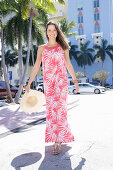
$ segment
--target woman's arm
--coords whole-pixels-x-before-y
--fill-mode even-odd
[[[69,57],[69,50],[68,49],[64,51],[65,60],[66,62],[66,66],[69,72],[72,77],[73,81],[75,84],[76,88],[76,92],[80,91],[79,90],[78,81],[77,83],[77,78],[76,78],[74,70]]]
[[[73,79],[74,81],[76,78],[75,73],[72,65],[69,57],[69,50],[65,50],[64,52],[65,56],[66,66],[69,72]]]
[[[38,49],[37,54],[37,58],[34,66],[31,73],[30,78],[28,82],[28,86],[27,84],[26,89],[28,92],[30,88],[30,86],[36,75],[40,67],[41,62],[42,58],[41,55],[42,57],[42,53],[44,49],[43,45],[42,47],[41,45]]]

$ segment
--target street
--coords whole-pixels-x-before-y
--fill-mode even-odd
[[[45,128],[46,124],[45,117],[46,114],[44,105],[40,112],[31,114],[31,115],[23,113],[19,108],[19,105],[13,105],[13,104],[6,106],[0,108],[0,166],[0,170],[59,170],[113,170],[113,108],[113,91],[109,90],[102,94],[82,94],[74,95],[72,94],[68,95],[68,121],[73,134],[74,134],[75,140],[74,142],[66,144],[62,144],[61,151],[60,155],[52,155],[52,143],[45,144]]]

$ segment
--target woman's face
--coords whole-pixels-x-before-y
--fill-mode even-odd
[[[55,27],[55,25],[48,25],[47,31],[47,35],[50,41],[50,39],[53,40],[51,39],[56,40],[57,35],[57,31]]]

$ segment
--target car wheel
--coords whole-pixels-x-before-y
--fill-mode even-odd
[[[76,90],[74,88],[73,93],[74,94],[76,94]]]
[[[38,89],[38,91],[42,92],[42,89]]]
[[[100,90],[99,89],[95,89],[94,92],[95,94],[99,94],[100,92]]]

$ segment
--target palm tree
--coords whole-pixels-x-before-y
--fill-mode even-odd
[[[109,52],[108,50],[107,53],[109,56],[112,62],[112,86],[113,84],[113,45],[108,45]]]
[[[74,59],[78,64],[78,57],[77,56],[79,52],[77,50],[78,46],[76,45],[71,45],[71,43],[69,43],[70,48],[69,51],[69,55],[71,60],[73,56],[74,58]],[[76,69],[77,69],[77,68],[76,67]]]
[[[80,45],[80,51],[77,52],[79,53],[78,56],[77,62],[79,66],[84,67],[84,76],[86,76],[86,65],[91,65],[93,62],[93,57],[92,52],[94,52],[94,49],[90,48],[88,48],[88,47],[90,43],[90,41],[88,41],[85,43]]]
[[[19,77],[20,75],[19,79],[21,82],[22,77],[22,45],[23,37],[25,32],[29,32],[26,29],[27,21],[24,20],[22,14],[23,6],[24,4],[25,9],[26,9],[28,5],[26,3],[25,5],[25,0],[21,1],[16,1],[11,5],[14,7],[13,10],[15,13],[15,14],[7,23],[5,27],[5,39],[6,45],[10,45],[13,49],[14,48],[14,44],[18,43],[18,53],[19,69]]]
[[[5,49],[4,46],[4,28],[3,24],[4,22],[4,18],[2,18],[10,12],[9,6],[11,5],[8,3],[8,0],[6,3],[2,1],[0,3],[0,8],[1,22],[1,37],[2,51],[2,60],[1,64],[3,69],[4,78],[6,83],[6,88],[8,96],[8,102],[13,102],[13,101],[10,89],[9,83],[8,76],[6,68],[5,60],[4,49]],[[12,2],[12,1],[13,0],[9,1]]]
[[[33,45],[30,51],[29,64],[29,66],[33,66],[36,60],[38,47],[36,46],[38,45]],[[23,51],[22,49],[23,53],[22,51],[23,55],[23,63],[25,66],[26,62],[27,54],[27,50],[25,46],[23,46]]]
[[[6,84],[6,88],[8,95],[8,102],[13,102],[13,101],[10,89],[9,82],[7,74],[5,62],[4,51],[4,40],[3,27],[3,16],[1,19],[1,36],[2,50],[2,64],[4,76]],[[3,11],[2,10],[2,12],[3,12]]]
[[[27,56],[26,63],[25,67],[24,72],[20,86],[15,98],[15,102],[18,103],[19,98],[21,94],[22,88],[25,81],[26,74],[28,69],[29,61],[30,52],[31,40],[32,26],[32,19],[34,15],[33,10],[33,0],[31,0],[29,13],[30,15],[29,14],[30,18],[29,25],[28,42],[28,47]],[[37,3],[39,6],[41,3],[42,8],[44,5],[44,8],[48,10],[48,12],[53,12],[54,14],[54,10],[55,8],[52,2],[54,1],[51,0],[38,0]],[[63,3],[63,0],[57,0],[61,3]],[[40,3],[38,2],[40,1]]]
[[[70,48],[69,53],[70,58],[71,60],[73,56],[76,61],[77,61],[78,58],[77,57],[78,51],[76,49],[79,47],[76,45],[71,45],[71,43],[69,43]]]
[[[30,52],[29,65],[30,66],[34,66],[37,56],[37,52],[38,48],[37,45],[32,45]],[[24,46],[23,51],[23,63],[25,66],[26,62],[27,51]],[[35,83],[33,80],[33,87],[36,87],[37,85],[37,75],[36,75],[35,79]],[[42,68],[42,64],[41,62],[41,66]]]
[[[94,48],[98,50],[96,56],[95,54],[94,59],[95,61],[96,57],[99,57],[97,56],[101,57],[102,65],[102,70],[104,70],[104,62],[107,54],[109,56],[112,61],[113,61],[113,54],[112,53],[113,49],[113,45],[107,45],[108,41],[106,39],[102,39],[102,41],[101,46],[97,45],[94,45]]]
[[[31,24],[32,28],[32,40],[34,40],[34,39],[41,43],[45,42],[43,40],[42,32],[39,24],[37,20],[33,20],[33,25],[32,22],[32,17],[31,20],[26,18],[26,20],[23,19],[22,12],[23,6],[25,2],[25,0],[21,1],[17,2],[16,0],[15,3],[14,2],[13,6],[16,11],[16,15],[7,22],[5,29],[5,36],[6,44],[12,46],[13,49],[14,47],[14,41],[16,45],[16,41],[18,44],[18,52],[19,66],[20,84],[21,84],[22,76],[22,40],[24,37],[24,40],[29,42],[29,41],[31,41],[31,38],[28,34],[28,27],[31,32],[31,28],[29,28],[29,23]],[[40,12],[39,16],[40,18],[40,23],[42,18],[43,20],[44,25],[46,21],[47,24],[47,11],[40,6],[40,5],[36,5],[39,7],[39,12]],[[19,89],[19,91],[16,96],[15,101],[18,101],[20,95],[22,90],[22,85],[21,85],[21,89]],[[33,7],[32,7],[29,13],[30,17],[34,15],[34,11]],[[30,39],[28,41],[28,38],[26,37],[30,37]],[[31,48],[29,46],[29,43],[28,44],[28,48]],[[28,50],[28,56],[29,54],[29,49]],[[36,14],[36,9],[35,12]],[[21,28],[20,26],[21,24]],[[26,11],[26,8],[25,9]],[[31,36],[31,33],[30,34]]]
[[[40,6],[47,11],[53,13],[55,13],[56,9],[55,8],[52,0],[17,0],[16,1],[12,0],[4,0],[4,2],[0,2],[0,8],[4,7],[4,3],[8,4],[9,4],[9,9],[12,9],[13,12],[15,12],[15,16],[9,20],[9,27],[11,29],[6,29],[5,32],[6,34],[9,30],[11,32],[5,36],[7,41],[9,40],[10,46],[11,44],[13,48],[14,41],[18,43],[18,51],[20,67],[20,75],[23,75],[21,74],[22,72],[22,38],[23,30],[25,30],[24,32],[28,35],[28,50],[26,64],[20,87],[15,99],[16,102],[18,102],[19,97],[21,93],[22,87],[25,80],[25,76],[27,71],[29,59],[30,49],[31,34],[32,26],[32,20],[34,13],[34,7],[38,6],[36,5]],[[28,15],[28,10],[29,12],[29,34],[27,34],[27,31],[24,29],[20,29],[23,27],[24,19],[28,19],[26,18]],[[63,4],[65,3],[64,0],[58,0],[59,3]],[[16,28],[15,30],[17,31],[15,35],[15,31],[13,31],[17,24],[18,24],[17,30]],[[15,20],[15,23],[14,21],[11,25],[11,20]],[[14,37],[18,37],[18,41],[16,38]],[[10,33],[12,33],[12,37],[11,35]],[[6,28],[8,28],[7,26]],[[9,35],[9,39],[8,37]]]
[[[4,56],[5,54],[5,63],[7,67],[7,73],[8,71],[9,66],[13,67],[11,66],[15,66],[15,64],[17,64],[18,59],[17,55],[17,51],[16,50],[12,52],[11,50],[7,50],[7,52],[6,50]]]
[[[24,82],[25,82],[25,78],[28,68],[29,60],[30,52],[31,38],[32,24],[33,10],[33,1],[31,0],[31,8],[29,14],[30,16],[30,20],[29,18],[30,22],[29,20],[29,26],[28,41],[28,47],[27,56],[26,63],[24,71],[24,75],[23,75],[21,83],[19,87],[19,89],[17,93],[15,98],[15,102],[18,103],[19,97],[20,97]]]
[[[70,30],[75,27],[75,25],[74,21],[71,21],[68,25],[68,20],[65,18],[64,18],[59,21],[60,25],[60,28],[64,35],[68,38],[71,36],[74,36],[78,33],[75,32],[71,32],[70,34]],[[71,42],[69,42],[70,49],[69,52],[70,59],[72,59],[73,56],[74,58],[77,62],[77,55],[78,53],[76,49],[77,48],[79,47],[76,45],[71,45]]]
[[[26,4],[26,0],[17,0],[12,3],[13,10],[11,11],[15,12],[15,14],[7,23],[5,27],[5,40],[6,44],[12,46],[10,47],[14,48],[14,44],[18,44],[18,52],[19,70],[20,82],[22,78],[22,44],[23,40],[26,42],[28,42],[29,19],[26,17],[29,17],[30,16],[27,16],[28,10],[29,10],[30,12],[28,3],[31,1],[27,0],[27,2]],[[35,20],[33,20],[32,29],[32,40],[36,40],[38,42],[43,43],[42,39],[43,39],[42,33],[41,28],[42,30],[41,26],[46,24],[48,20],[47,11],[41,5],[37,4],[36,7],[38,10],[38,18],[40,19],[35,18]],[[37,10],[33,8],[33,14],[37,15]],[[27,12],[26,10],[27,8]],[[21,28],[20,26],[21,24]],[[35,0],[34,1],[35,3]],[[29,15],[30,13],[28,14]]]
[[[75,27],[75,25],[74,21],[71,21],[68,25],[68,20],[65,18],[63,18],[63,19],[59,21],[60,25],[60,28],[62,32],[63,32],[66,37],[74,36],[77,35],[77,32],[74,32],[70,33],[70,30]]]
[[[1,64],[2,56],[0,56],[0,77],[2,77],[2,65]]]

